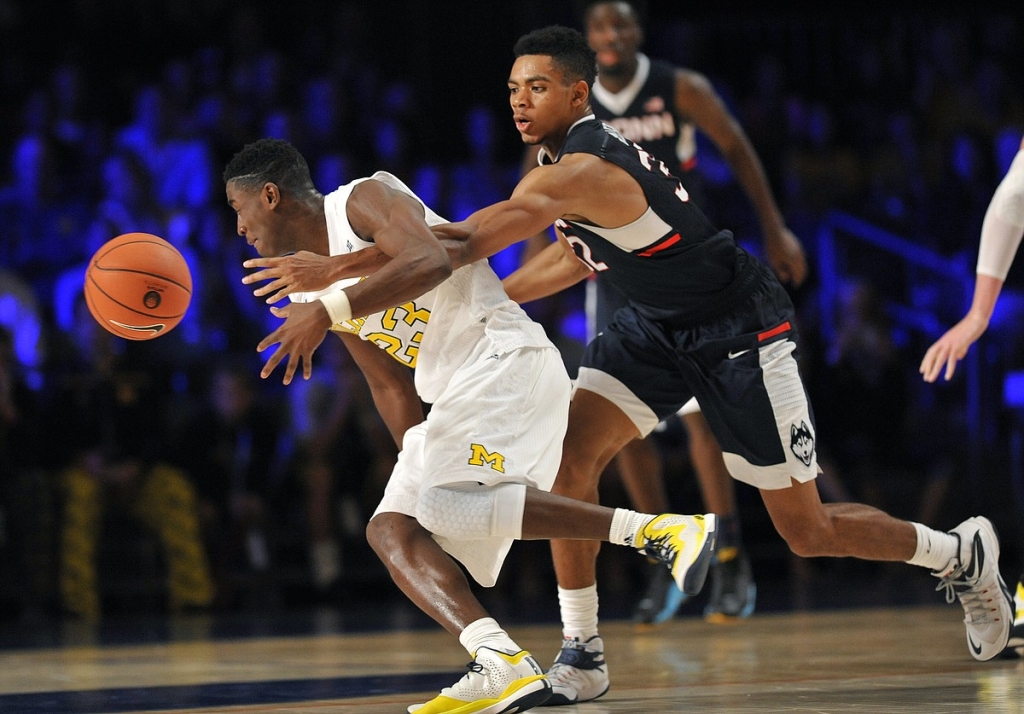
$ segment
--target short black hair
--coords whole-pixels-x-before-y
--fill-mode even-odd
[[[632,10],[642,30],[646,27],[648,19],[648,10],[647,3],[643,0],[582,0],[579,4],[580,11],[579,16],[582,23],[585,27],[589,13],[595,5],[616,2],[620,2],[629,6]]]
[[[268,182],[276,184],[281,191],[295,195],[307,194],[316,190],[313,183],[307,162],[298,150],[287,141],[273,138],[263,138],[244,146],[227,164],[222,177],[225,183],[233,181],[245,189],[258,189]]]
[[[550,56],[553,62],[570,83],[583,79],[592,88],[597,73],[596,53],[590,48],[584,36],[578,30],[558,25],[553,25],[530,32],[523,36],[516,42],[513,51],[516,58],[526,55],[541,55]]]

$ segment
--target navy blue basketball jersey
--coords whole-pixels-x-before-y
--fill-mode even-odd
[[[560,218],[555,224],[572,246],[578,257],[626,296],[638,311],[653,319],[667,319],[676,325],[694,324],[725,313],[750,294],[758,278],[757,261],[735,243],[731,232],[717,230],[689,197],[679,180],[664,164],[639,145],[626,139],[610,126],[592,117],[586,117],[572,126],[556,161],[570,153],[589,153],[608,161],[628,172],[643,189],[649,208],[641,217],[626,226],[606,228]],[[553,160],[542,151],[542,161],[547,163]]]
[[[611,93],[596,81],[591,92],[591,106],[597,118],[611,125],[626,138],[643,146],[647,151],[667,164],[671,172],[678,175],[691,169],[696,161],[695,127],[677,112],[675,100],[676,68],[664,61],[652,60],[641,54],[638,58],[639,66],[635,79],[619,92]]]

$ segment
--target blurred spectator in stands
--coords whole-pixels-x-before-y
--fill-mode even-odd
[[[102,610],[101,588],[96,570],[104,513],[112,508],[137,519],[158,536],[166,564],[168,605],[173,612],[210,606],[214,593],[206,553],[201,540],[195,492],[187,475],[167,462],[165,411],[168,395],[161,373],[154,369],[145,351],[154,347],[144,343],[129,343],[108,333],[90,316],[83,299],[79,299],[66,349],[54,373],[47,425],[49,434],[61,435],[46,447],[60,469],[60,595],[65,613],[87,619],[98,619]]]
[[[15,142],[10,161],[10,183],[0,187],[0,228],[3,232],[0,242],[0,264],[18,271],[23,278],[31,282],[38,296],[48,295],[55,273],[75,260],[79,247],[79,238],[87,221],[87,202],[79,186],[67,186],[61,181],[60,166],[54,143],[43,134],[26,133]]]
[[[837,337],[834,343],[826,347],[824,364],[819,365],[819,386],[822,396],[815,411],[821,433],[831,435],[819,443],[819,456],[828,472],[858,500],[891,511],[894,504],[886,502],[892,493],[891,484],[898,480],[897,473],[906,466],[901,445],[906,443],[909,389],[907,360],[893,338],[892,327],[881,292],[864,280],[851,280],[841,287],[836,318]]]
[[[221,361],[209,377],[203,400],[194,413],[186,415],[174,440],[173,461],[192,477],[197,491],[204,534],[212,559],[222,606],[236,606],[247,593],[239,590],[248,583],[267,578],[274,563],[277,520],[284,506],[281,496],[292,445],[279,401],[257,380],[259,366],[231,356]]]
[[[107,241],[124,233],[143,232],[165,237],[165,223],[161,221],[160,210],[153,198],[150,177],[141,160],[132,151],[116,150],[103,160],[99,177],[102,189],[89,224],[83,231],[72,254],[76,262],[58,274],[54,283],[51,301],[55,323],[60,330],[71,333],[75,316],[75,307],[80,298],[87,264],[92,255]]]
[[[53,603],[53,579],[55,572],[52,554],[52,530],[53,496],[49,474],[40,466],[40,455],[45,448],[42,438],[42,407],[38,393],[30,389],[24,378],[24,371],[15,353],[14,335],[0,325],[0,564],[6,575],[0,588],[0,594],[9,594],[17,603],[22,614],[35,613]]]
[[[377,562],[366,544],[365,531],[369,518],[379,501],[397,458],[395,444],[377,410],[364,378],[339,340],[327,339],[318,351],[318,366],[310,380],[296,380],[287,389],[290,419],[289,430],[295,440],[294,473],[304,489],[305,519],[308,534],[310,571],[314,587],[320,596],[335,601],[344,594],[346,551],[365,556],[375,567]]]

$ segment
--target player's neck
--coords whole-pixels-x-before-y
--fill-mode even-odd
[[[550,159],[553,160],[559,155],[569,133],[574,126],[582,119],[593,114],[592,110],[589,103],[585,103],[578,111],[575,119],[556,134],[546,137],[541,144]]]
[[[603,88],[610,92],[615,93],[622,91],[635,77],[639,68],[639,62],[635,55],[632,60],[616,67],[599,71],[597,80]]]
[[[323,255],[329,255],[329,236],[326,215],[324,208],[323,195],[318,195],[309,201],[302,204],[294,219],[293,224],[297,238],[296,243],[297,250],[304,250]]]

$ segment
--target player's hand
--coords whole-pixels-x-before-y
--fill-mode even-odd
[[[307,251],[300,251],[286,256],[253,258],[243,262],[243,267],[261,269],[242,277],[242,283],[251,284],[261,281],[272,281],[254,290],[254,295],[260,297],[273,293],[265,302],[273,304],[296,292],[310,292],[324,289],[330,286],[337,278],[332,277],[332,265],[330,257]]]
[[[258,344],[257,351],[262,352],[275,344],[279,345],[277,349],[266,362],[261,372],[261,377],[265,379],[270,376],[279,363],[287,358],[283,380],[284,385],[290,384],[301,361],[303,379],[310,379],[312,372],[312,355],[323,341],[331,324],[330,318],[321,302],[317,300],[311,303],[292,303],[282,308],[270,307],[271,311],[274,315],[285,319],[284,323]]]
[[[988,325],[987,319],[974,313],[969,313],[951,328],[928,349],[919,368],[925,382],[933,383],[938,377],[941,370],[945,367],[944,379],[948,381],[953,377],[958,361],[963,359],[969,348],[985,331]]]
[[[798,288],[807,277],[807,264],[805,254],[801,243],[787,227],[781,226],[778,230],[765,232],[764,245],[767,261],[782,283],[789,283]]]

